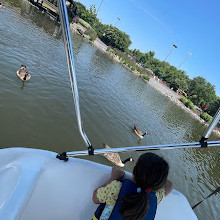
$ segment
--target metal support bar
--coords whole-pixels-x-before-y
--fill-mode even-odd
[[[60,20],[63,33],[65,47],[67,59],[69,74],[72,92],[75,108],[78,126],[81,135],[85,143],[88,148],[89,155],[93,155],[93,149],[91,144],[85,132],[84,131],[80,112],[79,99],[77,83],[75,71],[74,61],[73,54],[71,39],[69,25],[67,10],[65,0],[58,0],[58,5]]]
[[[212,122],[211,123],[206,130],[203,135],[200,141],[199,141],[201,145],[201,147],[206,148],[208,146],[207,143],[208,139],[216,126],[220,119],[220,106],[214,117],[213,118]]]
[[[103,154],[108,153],[115,153],[126,152],[141,151],[160,150],[173,149],[192,148],[200,148],[201,146],[200,142],[197,142],[193,143],[189,143],[175,144],[159,145],[145,146],[127,147],[118,148],[104,149],[95,149],[94,152],[95,155]],[[66,155],[70,157],[81,156],[83,156],[88,155],[87,151],[76,151],[72,152],[67,152]],[[211,147],[220,146],[220,141],[209,141],[208,143],[208,147]]]
[[[204,133],[203,136],[203,137],[208,139],[210,136],[212,132],[220,120],[220,106],[218,110],[213,118],[213,119],[211,123]]]

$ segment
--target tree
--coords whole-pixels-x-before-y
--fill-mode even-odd
[[[75,16],[80,17],[81,17],[81,15],[86,9],[86,8],[83,4],[79,2],[75,2],[76,6]]]
[[[159,72],[157,71],[159,66],[160,68],[161,66],[161,61],[159,59],[155,58],[149,58],[151,59],[147,59],[147,60],[144,64],[147,68],[151,69],[155,74],[156,75],[160,76]]]
[[[216,101],[211,104],[211,106],[209,106],[207,112],[212,116],[214,116],[217,111],[220,107],[220,97],[218,97]]]
[[[155,52],[154,51],[150,51],[146,53],[145,52],[145,56],[148,58],[146,59],[153,59],[155,55]]]
[[[91,5],[89,10],[87,10],[87,9],[83,11],[80,17],[87,22],[93,27],[95,27],[97,22],[98,22],[97,13],[96,9],[94,5]]]
[[[143,55],[142,51],[141,53],[139,49],[137,50],[138,49],[133,49],[135,50],[131,51],[132,56],[134,56],[137,62],[140,63],[140,60]]]
[[[108,25],[108,26],[105,30],[104,40],[106,44],[119,49],[120,50],[124,52],[125,51],[126,51],[131,44],[130,36],[125,33],[121,31],[116,27],[111,26],[113,25]]]
[[[216,101],[217,96],[216,98],[215,88],[211,83],[207,82],[205,78],[201,77],[196,77],[192,79],[189,85],[189,91],[188,89],[189,98],[193,103],[201,107],[205,105],[209,106],[211,104]]]
[[[76,2],[72,0],[69,0],[70,4],[68,8],[67,7],[69,19],[72,21],[74,17],[80,17],[82,13],[86,10],[86,7],[82,4],[80,2]],[[53,0],[49,0],[52,1],[53,1]],[[55,0],[56,1],[58,0]]]
[[[189,76],[186,73],[186,72],[179,70],[178,71],[178,75],[176,80],[175,78],[176,85],[178,85],[174,88],[173,86],[174,90],[180,89],[183,90],[187,92],[188,90],[188,88],[190,80]]]
[[[175,90],[181,89],[185,91],[189,90],[188,89],[188,85],[190,80],[187,74],[183,71],[179,70],[175,67],[168,64],[164,70],[165,70],[162,75],[162,79],[166,81],[170,87],[171,87]],[[163,63],[165,63],[164,61]]]
[[[155,54],[155,52],[154,51],[150,51],[146,53],[144,53],[140,52],[140,50],[135,49],[132,51],[130,51],[130,54],[135,57],[136,61],[136,62],[144,64],[145,63],[150,59],[153,59]]]

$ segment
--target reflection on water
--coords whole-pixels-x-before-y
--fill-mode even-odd
[[[25,1],[7,0],[13,7],[13,11],[7,8],[1,10],[0,15],[1,25],[0,32],[0,121],[1,147],[24,146],[51,150],[57,152],[85,149],[84,144],[78,132],[67,70],[65,53],[59,24],[50,19],[48,15],[42,13]],[[72,36],[82,115],[86,132],[91,141],[96,148],[100,148],[105,143],[113,147],[190,142],[198,141],[204,131],[205,127],[146,83],[115,62],[105,54],[97,50],[77,35]],[[209,194],[217,187],[220,181],[219,166],[219,151],[216,147],[212,149],[190,149],[163,151],[157,152],[168,160],[171,168],[170,177],[174,183],[176,189],[184,193],[189,201],[193,205]],[[220,213],[216,206],[219,202],[219,196],[212,196],[194,210],[200,219],[217,219]],[[24,84],[17,78],[16,73],[21,64],[26,64],[28,69],[32,76],[31,80]],[[132,131],[134,123],[144,131],[148,131],[149,135],[140,141]],[[103,164],[112,165],[104,157],[97,156],[88,158]],[[136,160],[141,153],[121,153],[122,160],[131,156]],[[126,168],[129,172],[133,169],[133,164],[129,163]],[[217,140],[217,136],[212,135],[211,140]]]

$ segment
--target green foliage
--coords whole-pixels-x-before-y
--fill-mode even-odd
[[[114,54],[119,58],[122,63],[128,67],[133,71],[135,71],[135,70],[140,73],[140,74],[145,75],[146,80],[150,80],[148,79],[149,77],[148,72],[144,68],[139,66],[126,52],[123,52],[115,48],[115,49],[108,47],[107,51],[108,51]]]
[[[204,112],[202,112],[201,114],[200,112],[200,117],[206,121],[207,122],[212,122],[212,117],[208,114]]]
[[[149,81],[150,77],[146,75],[144,75],[143,78],[144,79],[148,81]]]
[[[142,74],[142,75],[147,73],[146,70],[143,70],[145,69],[138,66],[136,66],[136,70],[141,74]]]
[[[111,47],[108,47],[106,51],[108,52],[112,52],[112,51]]]
[[[86,35],[90,36],[90,40],[93,41],[97,38],[97,34],[96,34],[95,30],[91,29],[93,28],[89,28],[83,33]]]
[[[83,4],[79,2],[75,2],[76,5],[75,16],[81,17],[82,13],[86,10],[86,8]]]
[[[97,29],[95,29],[96,33],[101,40],[103,36],[102,35]]]
[[[154,73],[165,81],[167,82],[167,84],[175,90],[181,89],[182,90],[187,91],[188,89],[188,84],[190,80],[187,74],[183,71],[179,70],[175,67],[166,62],[162,62],[159,68],[156,67],[156,72],[155,70]],[[151,67],[154,68],[155,68],[155,67]]]
[[[135,58],[138,63],[140,63],[144,64],[148,61],[152,60],[154,57],[155,53],[154,51],[150,51],[146,53],[143,53],[139,51],[139,48],[138,50],[134,49],[135,50],[131,51],[131,53]]]
[[[192,102],[190,100],[187,104],[186,102],[186,107],[190,108],[190,109],[194,110],[194,106]]]
[[[186,103],[190,101],[186,98],[182,97],[180,100],[184,105]]]
[[[136,49],[132,50],[128,50],[129,54],[135,58],[136,62],[140,63],[144,66],[152,70],[154,74],[167,83],[167,85],[175,91],[179,89],[183,90],[187,93],[190,100],[195,104],[201,107],[205,105],[212,106],[212,103],[215,103],[216,97],[215,91],[215,87],[211,84],[201,77],[197,77],[192,80],[189,77],[184,71],[180,70],[166,62],[162,62],[154,57],[154,52],[143,53]],[[213,107],[216,111],[218,105],[217,102]],[[194,106],[190,103],[189,106],[191,108]],[[212,107],[209,108],[211,112]]]
[[[212,116],[214,116],[217,111],[220,107],[220,97],[218,97],[216,101],[211,104],[208,108],[207,112]]]
[[[79,18],[78,22],[83,26],[86,28],[91,28],[90,24],[83,20],[84,19]]]
[[[154,57],[155,53],[152,51],[147,52],[149,53],[143,53],[136,49],[132,50],[128,50],[129,54],[135,58],[136,62],[140,63],[144,66],[152,70],[156,76],[157,76],[163,80],[171,87],[175,90],[180,89],[187,91],[188,89],[188,85],[190,80],[187,74],[183,71],[179,70],[175,67],[166,62],[162,62]]]
[[[98,20],[95,26],[95,28],[99,31],[103,33],[101,34],[104,34],[106,29],[107,29],[109,25],[103,24]]]
[[[186,98],[182,97],[180,100],[185,106],[193,110],[194,108],[194,106],[192,102]]]
[[[131,41],[129,35],[121,31],[116,27],[114,27],[110,25],[108,25],[105,29],[105,31],[104,40],[106,44],[111,46],[115,48],[117,48],[122,51],[125,51],[131,45]]]
[[[202,77],[196,77],[192,79],[189,84],[189,88],[188,92],[189,98],[192,102],[200,107],[201,107],[205,105],[209,106],[212,103],[216,101],[215,87],[210,83],[206,81],[206,79]]]
[[[93,27],[95,27],[95,26],[98,21],[96,9],[94,5],[91,5],[89,10],[87,10],[87,9],[83,11],[80,17],[87,22]]]
[[[81,15],[86,9],[86,7],[82,4],[80,2],[76,2],[71,0],[70,3],[69,7],[67,7],[68,13],[68,15],[71,22],[74,18],[75,17],[81,17]],[[57,0],[54,1],[52,0],[49,1],[57,2]]]
[[[89,38],[90,41],[94,41],[97,37],[98,36],[90,36],[90,40]]]
[[[74,3],[70,5],[69,9],[69,13],[73,19],[73,13],[75,15],[74,16],[78,16],[85,21],[90,24],[90,26],[96,29],[97,29],[97,34],[99,35],[100,39],[104,41],[106,44],[114,47],[119,49],[123,51],[126,51],[131,44],[131,41],[129,35],[121,31],[117,28],[110,25],[105,25],[101,23],[97,17],[97,13],[96,9],[94,5],[91,5],[89,10],[85,8],[85,6],[78,2],[72,2]],[[88,26],[86,26],[82,21],[82,25],[88,28]]]

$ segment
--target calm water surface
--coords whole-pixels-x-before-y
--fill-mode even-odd
[[[50,150],[57,152],[79,150],[86,149],[78,131],[73,104],[60,26],[48,17],[26,2],[11,0],[9,2],[14,8],[5,8],[0,10],[0,136],[1,140],[0,147],[30,147]],[[80,97],[80,104],[85,130],[90,140],[96,148],[101,148],[102,144],[106,143],[112,147],[191,142],[198,141],[204,131],[205,127],[146,83],[76,35],[72,35],[72,39],[74,50],[76,70]],[[213,148],[211,149],[190,149],[162,151],[157,153],[167,159],[171,167],[170,178],[173,182],[176,189],[183,192],[192,206],[220,185],[220,168],[219,149]],[[220,198],[218,194],[208,199],[194,210],[199,219],[219,219],[220,214],[219,207]],[[25,64],[32,75],[31,80],[24,85],[15,75],[21,64]],[[149,135],[140,142],[131,130],[134,123],[144,130],[148,131]],[[104,158],[100,156],[94,156],[93,158],[83,157],[103,164],[112,165]],[[128,164],[125,169],[131,171],[135,164]],[[131,155],[124,153],[120,157],[124,159]],[[140,153],[132,153],[136,161]],[[218,140],[217,136],[212,136],[210,140]]]

